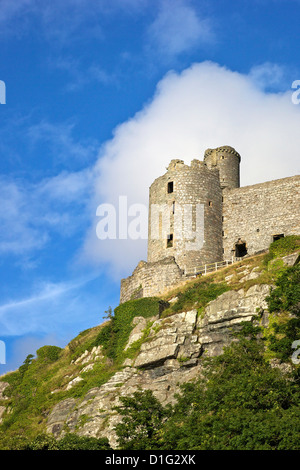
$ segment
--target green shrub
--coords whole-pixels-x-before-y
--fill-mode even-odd
[[[299,386],[290,375],[286,376],[279,370],[270,366],[264,357],[264,342],[257,338],[257,331],[251,323],[244,323],[244,333],[252,339],[245,338],[241,335],[240,341],[236,342],[225,348],[222,355],[207,359],[200,378],[196,381],[183,384],[174,404],[163,407],[150,391],[137,392],[130,396],[122,397],[120,406],[116,408],[123,419],[116,427],[120,450],[160,449],[168,450],[300,450],[299,442],[300,432]]]
[[[34,439],[24,445],[23,449],[26,450],[93,450],[107,450],[111,449],[107,438],[98,438],[83,436],[79,436],[75,434],[69,434],[65,435],[61,440],[57,440],[50,434],[41,434],[37,435]]]
[[[116,425],[116,432],[119,446],[123,450],[142,450],[157,449],[158,432],[161,428],[162,424],[168,416],[168,407],[164,408],[157,398],[153,394],[149,389],[142,391],[137,391],[130,397],[120,397],[121,404],[114,409],[123,417],[122,422]]]
[[[68,434],[58,441],[58,446],[59,450],[110,450],[111,448],[109,442],[107,438],[98,438],[86,436],[79,436],[75,434]]]
[[[266,265],[272,260],[278,257],[285,256],[296,251],[300,249],[300,235],[293,235],[291,236],[283,237],[271,243],[269,248],[269,252],[265,255],[264,260],[264,264]]]
[[[270,324],[269,330],[266,335],[268,343],[269,350],[274,352],[277,357],[284,361],[290,360],[291,356],[291,346],[294,341],[300,339],[300,264],[292,267],[286,268],[284,272],[277,279],[275,288],[271,289],[270,294],[266,299],[270,313],[275,312],[282,314],[274,318]],[[281,315],[286,312],[293,316]]]
[[[266,299],[268,304],[269,312],[280,311],[287,311],[300,303],[300,264],[292,267],[286,268],[284,272],[279,276],[276,282],[276,289],[271,290],[270,294]]]
[[[143,298],[141,299],[131,300],[120,305],[114,310],[114,314],[111,318],[110,322],[101,329],[94,343],[94,346],[102,345],[103,350],[108,357],[115,360],[120,359],[133,327],[132,322],[133,318],[137,316],[141,316],[145,318],[149,318],[158,315],[162,309],[162,302],[156,298]]]
[[[206,306],[209,302],[215,299],[230,288],[224,283],[215,283],[210,280],[201,280],[194,284],[189,288],[182,292],[177,295],[178,299],[171,307],[167,312],[175,313],[190,309],[195,307],[199,309]]]
[[[45,345],[37,350],[36,352],[37,356],[37,359],[41,361],[46,361],[53,362],[57,361],[59,357],[62,350],[63,349],[57,346],[53,346]]]

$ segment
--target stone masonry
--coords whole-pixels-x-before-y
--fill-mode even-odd
[[[270,243],[280,237],[300,233],[300,200],[299,195],[300,175],[240,188],[240,155],[232,147],[225,146],[205,151],[204,161],[192,160],[190,167],[181,160],[171,160],[166,173],[155,180],[149,188],[149,214],[148,257],[147,262],[141,261],[131,276],[121,281],[120,303],[136,298],[159,295],[184,282],[203,265],[251,255],[268,249]]]
[[[300,233],[300,222],[299,218],[300,206],[300,176],[290,177],[244,187],[223,192],[223,241],[224,255],[225,259],[235,255],[235,246],[239,238],[246,244],[247,254],[252,255],[259,251],[267,249],[275,236],[295,235]]]

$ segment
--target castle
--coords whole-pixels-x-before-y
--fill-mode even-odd
[[[218,148],[205,150],[203,161],[193,160],[190,166],[185,164],[182,160],[171,160],[166,173],[155,180],[150,187],[149,193],[148,256],[147,262],[141,261],[130,277],[121,280],[120,303],[131,299],[159,295],[176,286],[198,273],[203,266],[222,261],[228,262],[266,250],[273,241],[281,237],[300,233],[299,175],[244,187],[240,187],[240,154],[231,146],[223,146]]]

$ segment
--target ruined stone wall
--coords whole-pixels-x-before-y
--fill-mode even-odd
[[[190,166],[186,165],[180,160],[172,160],[166,173],[154,181],[150,188],[149,197],[149,225],[148,248],[148,262],[159,261],[166,257],[173,256],[181,269],[190,272],[201,265],[222,259],[222,193],[220,185],[218,169],[209,169],[204,162],[193,160]],[[183,210],[193,207],[190,224]],[[191,240],[189,232],[190,228],[197,233],[197,237]],[[160,218],[157,212],[157,207],[164,207]],[[168,243],[168,230],[173,238],[172,243]],[[165,230],[165,221],[170,218],[169,228]],[[172,182],[172,191],[169,192],[168,184]],[[180,230],[180,222],[184,221]]]
[[[300,176],[295,176],[230,190],[224,190],[223,195],[223,237],[224,259],[230,258],[234,253],[235,245],[239,238],[246,243],[247,250],[250,255],[268,248],[273,239],[273,235],[283,234],[286,236],[300,233]]]
[[[141,261],[133,272],[133,274],[127,278],[121,280],[121,284],[120,303],[122,303],[132,299],[159,295],[163,293],[176,285],[180,284],[185,279],[181,270],[176,263],[173,257],[169,257],[159,261],[150,263],[146,263],[145,261]]]

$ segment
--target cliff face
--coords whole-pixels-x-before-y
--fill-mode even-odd
[[[179,389],[179,384],[192,380],[201,374],[202,364],[201,357],[220,355],[224,346],[229,344],[234,338],[233,334],[237,331],[241,322],[250,320],[260,312],[263,322],[267,324],[268,318],[267,306],[265,299],[269,292],[269,285],[264,284],[251,286],[248,290],[228,291],[209,303],[201,315],[197,315],[197,310],[178,313],[166,318],[155,317],[150,319],[136,316],[133,321],[133,329],[126,347],[141,338],[145,329],[151,325],[147,339],[142,345],[135,360],[125,360],[123,369],[113,375],[109,381],[100,387],[91,389],[82,399],[68,398],[58,403],[53,409],[48,418],[47,431],[58,437],[63,435],[66,429],[84,436],[108,437],[112,447],[116,447],[116,440],[113,428],[120,419],[113,409],[119,402],[119,397],[123,395],[130,395],[139,388],[152,390],[155,396],[164,404],[173,401],[174,395]],[[92,369],[95,358],[92,354],[84,353],[76,362],[85,361]]]
[[[30,363],[26,360],[20,369],[1,378],[0,385],[0,419],[8,432],[22,434],[26,430],[30,437],[46,431],[59,439],[69,432],[92,437],[107,437],[113,449],[118,447],[114,428],[121,418],[114,408],[120,404],[120,397],[132,394],[139,389],[150,390],[163,405],[176,402],[175,394],[180,390],[180,385],[202,376],[205,357],[220,356],[224,347],[237,340],[236,335],[244,322],[255,321],[267,332],[275,314],[269,314],[266,299],[280,272],[298,263],[300,257],[299,249],[278,257],[277,252],[268,258],[263,255],[250,258],[210,275],[194,279],[162,299],[156,298],[145,298],[129,301],[116,308],[110,321],[81,333],[63,349],[46,346],[37,351],[37,358]]]

